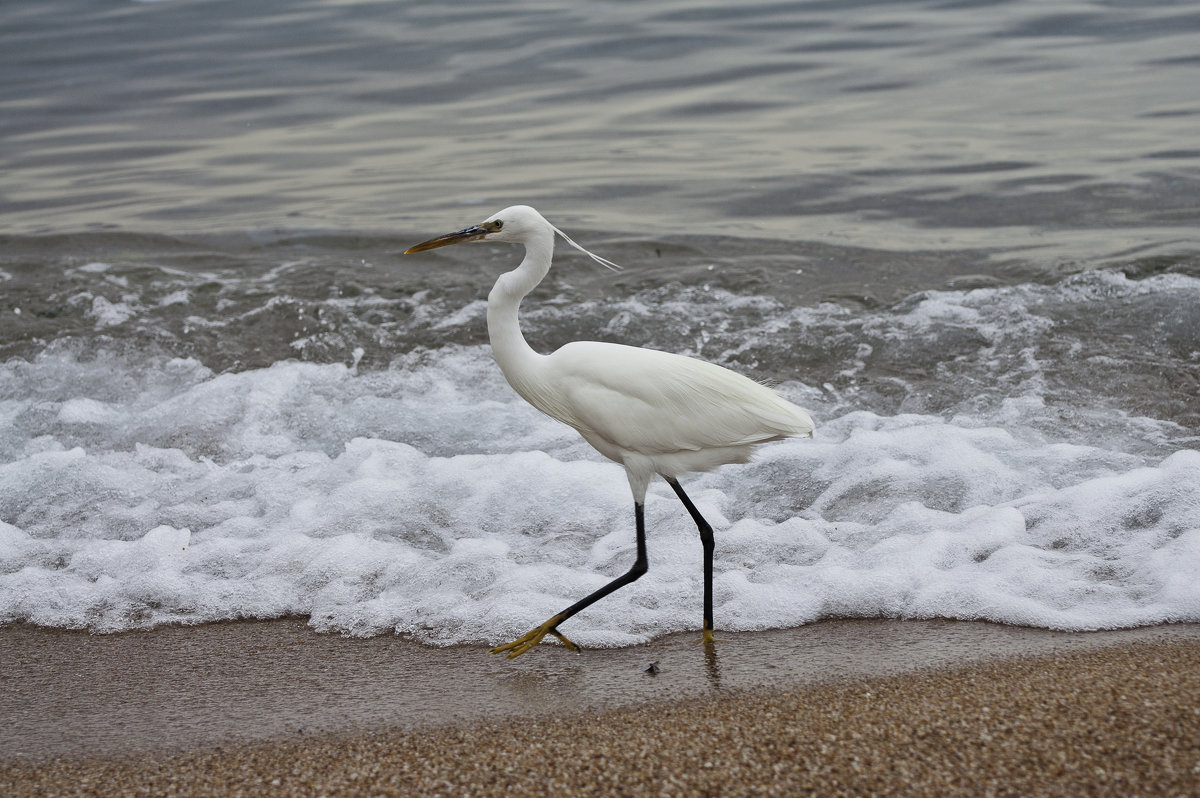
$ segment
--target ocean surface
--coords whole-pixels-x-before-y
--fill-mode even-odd
[[[850,617],[975,619],[1072,631],[1200,620],[1200,6],[1184,2],[594,2],[431,3],[334,0],[45,0],[0,3],[0,622],[113,631],[241,618],[306,617],[315,629],[352,635],[397,634],[436,645],[508,640],[627,569],[633,558],[632,504],[622,470],[515,396],[489,356],[484,301],[495,276],[519,262],[519,248],[480,243],[403,257],[407,245],[475,223],[508,204],[530,203],[587,248],[624,266],[612,274],[567,247],[523,309],[526,336],[542,352],[585,337],[698,355],[772,384],[815,417],[816,438],[765,445],[753,462],[684,480],[717,531],[716,626],[745,631]],[[571,620],[562,630],[584,646],[621,646],[700,626],[701,551],[693,523],[661,481],[647,498],[650,573]]]

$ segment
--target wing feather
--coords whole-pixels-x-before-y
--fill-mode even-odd
[[[812,433],[813,425],[807,413],[772,390],[738,373],[694,358],[658,351],[607,343],[575,342],[562,347],[546,359],[558,394],[543,410],[578,429],[591,441],[594,435],[621,449],[650,456],[723,447],[734,447]]]

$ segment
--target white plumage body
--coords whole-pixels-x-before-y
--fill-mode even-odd
[[[811,434],[814,425],[806,412],[780,397],[776,392],[737,373],[705,361],[665,352],[610,343],[573,341],[541,359],[527,375],[509,377],[510,383],[526,400],[546,414],[575,428],[600,453],[625,466],[638,499],[655,473],[672,479],[687,473],[707,471],[724,464],[746,462],[755,444]]]

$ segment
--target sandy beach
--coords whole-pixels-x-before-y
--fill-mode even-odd
[[[5,666],[0,713],[0,792],[6,795],[265,794],[295,795],[536,794],[897,794],[1031,795],[1036,794],[1189,795],[1200,783],[1200,626],[1182,625],[1089,634],[1070,634],[975,623],[844,621],[774,632],[726,635],[711,652],[684,635],[640,647],[573,655],[549,645],[511,663],[472,646],[437,650],[392,639],[352,640],[310,633],[299,620],[215,625],[106,636],[19,627],[0,630]]]

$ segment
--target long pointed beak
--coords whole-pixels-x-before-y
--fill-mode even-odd
[[[425,251],[462,242],[480,240],[491,231],[481,225],[476,225],[461,230],[434,238],[415,245],[407,249],[404,254],[411,254]]]

